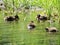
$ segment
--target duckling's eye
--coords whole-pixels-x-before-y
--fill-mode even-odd
[[[0,4],[2,6],[4,4]]]

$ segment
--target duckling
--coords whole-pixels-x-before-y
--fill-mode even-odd
[[[58,32],[58,29],[55,27],[47,27],[45,28],[46,32]]]
[[[32,21],[28,24],[27,28],[30,29],[30,30],[35,28],[36,27],[33,21]]]
[[[7,16],[3,19],[6,21],[18,21],[19,20],[19,16],[17,15],[13,16]]]
[[[43,21],[49,20],[48,19],[48,17],[46,16],[42,16],[39,14],[38,13],[37,18],[38,22]]]

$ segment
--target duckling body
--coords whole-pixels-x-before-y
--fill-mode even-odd
[[[28,25],[28,29],[34,29],[35,27],[35,25]]]
[[[46,32],[57,32],[58,31],[56,27],[47,27],[45,28]]]
[[[31,21],[29,25],[28,23],[28,29],[30,29],[30,30],[35,28],[36,27],[34,23],[32,22]]]
[[[45,16],[37,15],[37,18],[38,22],[43,21],[44,21],[48,20],[47,16]]]
[[[16,15],[17,16],[7,16],[3,19],[6,21],[18,21],[19,19],[20,18]]]

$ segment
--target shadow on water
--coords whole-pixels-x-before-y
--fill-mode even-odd
[[[0,45],[11,45],[13,43],[9,42],[0,42]]]

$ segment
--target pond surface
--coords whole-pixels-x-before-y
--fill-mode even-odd
[[[1,14],[0,17],[0,45],[60,45],[60,33],[59,32],[56,34],[50,34],[45,31],[45,27],[50,26],[50,25],[47,21],[45,22],[37,23],[37,22],[36,18],[35,18],[38,13],[41,13],[39,12],[33,11],[35,12],[31,12],[27,14],[23,12],[19,14],[20,20],[17,22],[10,22],[12,23],[6,22],[4,20],[4,15]],[[32,30],[31,31],[27,29],[27,24],[32,20],[35,22],[36,26],[36,28]],[[54,26],[56,26],[60,31],[60,27],[58,23],[57,25],[57,20],[54,24]],[[29,15],[28,16],[28,14],[29,14]]]

